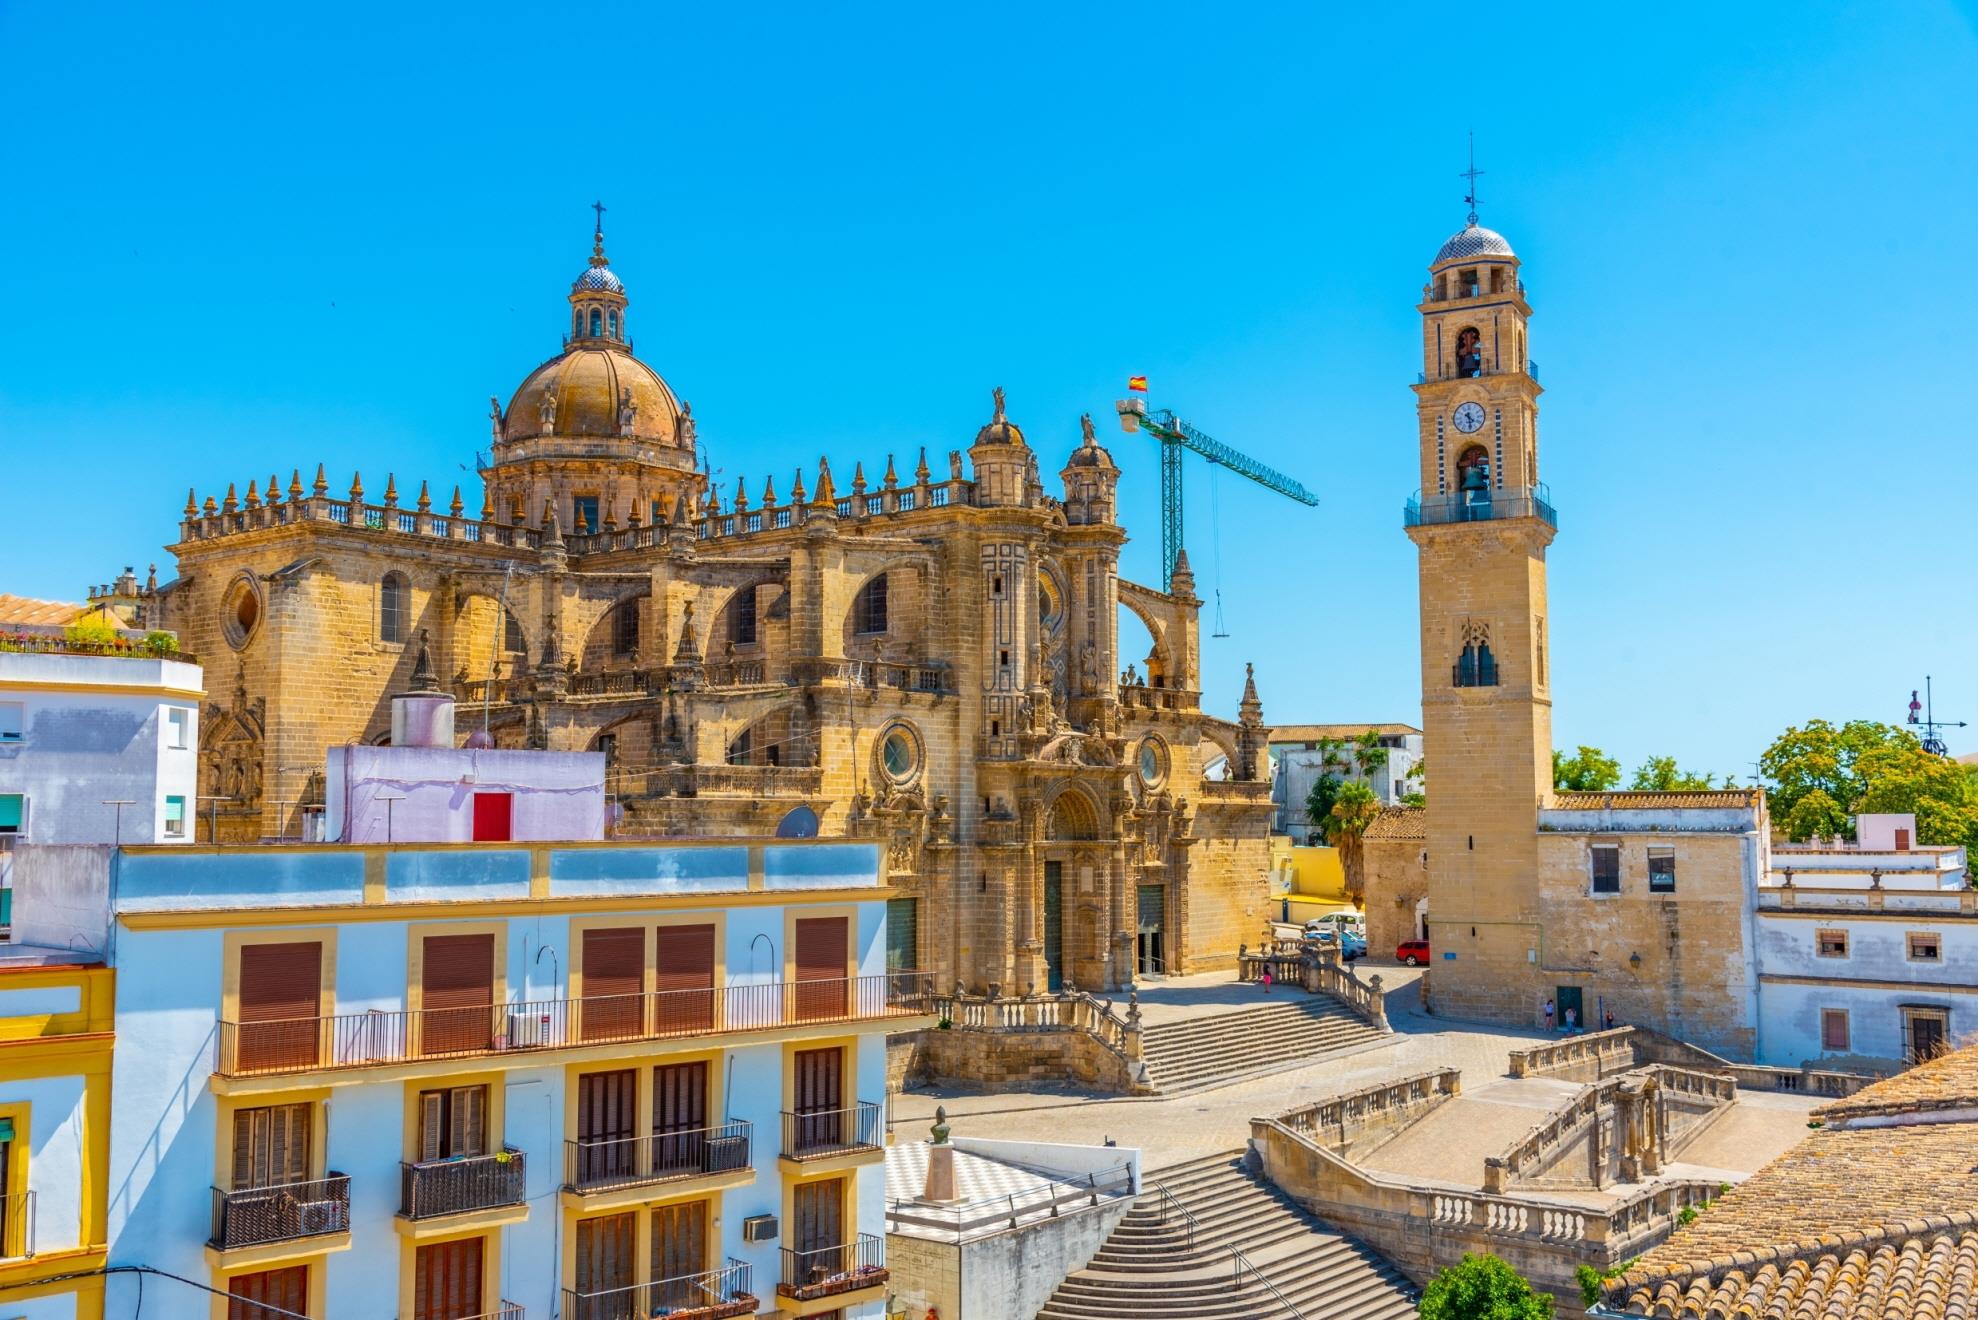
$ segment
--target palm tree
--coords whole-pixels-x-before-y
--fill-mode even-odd
[[[1363,907],[1365,886],[1363,841],[1366,830],[1380,812],[1380,803],[1372,789],[1361,781],[1350,781],[1340,785],[1324,824],[1327,841],[1339,851],[1345,878],[1346,891],[1357,907]]]

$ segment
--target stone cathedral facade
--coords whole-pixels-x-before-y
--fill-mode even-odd
[[[1138,974],[1226,967],[1267,918],[1269,800],[1261,706],[1248,683],[1236,723],[1201,710],[1197,600],[1184,560],[1168,593],[1119,579],[1115,464],[1086,419],[1048,491],[1041,457],[995,393],[991,415],[965,450],[874,466],[710,489],[692,408],[630,350],[626,289],[606,258],[602,234],[570,294],[565,347],[492,407],[479,504],[390,479],[373,495],[358,476],[332,494],[325,468],[186,501],[172,582],[154,588],[125,577],[97,595],[179,635],[210,678],[203,742],[200,830],[235,839],[301,835],[324,798],[317,769],[326,745],[388,738],[390,696],[406,687],[420,652],[459,698],[458,727],[480,744],[604,750],[624,834],[843,835],[883,840],[894,888],[893,957],[965,989],[1120,988]],[[1145,658],[1119,655],[1119,609],[1142,619],[1154,642]]]

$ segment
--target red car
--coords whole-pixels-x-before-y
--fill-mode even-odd
[[[1395,956],[1397,960],[1409,966],[1425,965],[1430,959],[1430,949],[1429,942],[1425,940],[1411,940],[1400,943],[1396,949]]]

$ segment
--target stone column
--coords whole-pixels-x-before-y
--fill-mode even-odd
[[[1134,894],[1128,882],[1126,855],[1124,842],[1116,837],[1110,855],[1110,924],[1108,934],[1110,944],[1108,988],[1114,991],[1132,986],[1134,974],[1134,945],[1136,921]]]

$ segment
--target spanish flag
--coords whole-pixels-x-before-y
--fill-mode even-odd
[[[1130,391],[1145,393],[1148,388],[1147,377],[1143,375],[1129,376],[1128,387]]]

